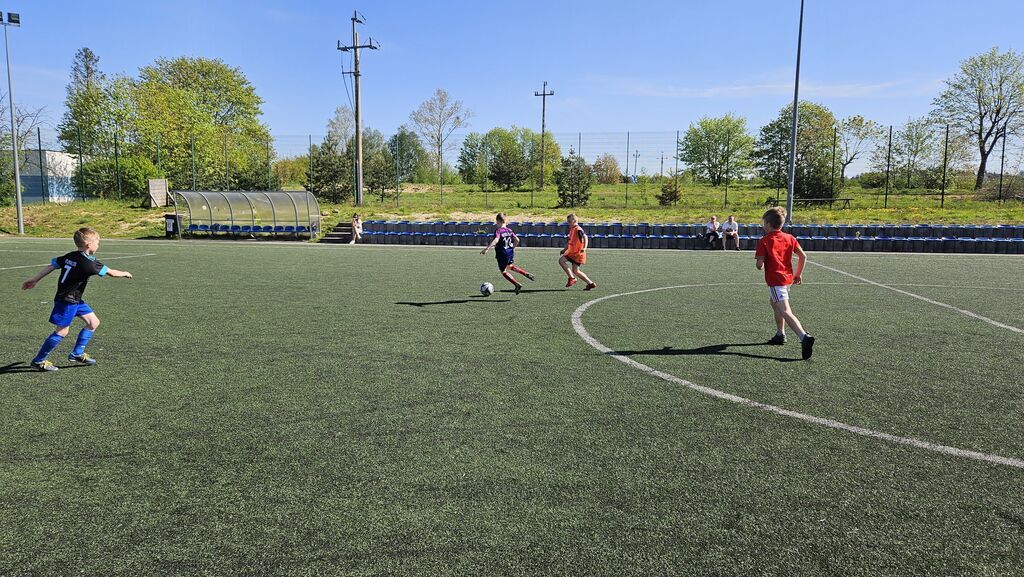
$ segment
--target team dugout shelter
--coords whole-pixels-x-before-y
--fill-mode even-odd
[[[319,234],[321,227],[320,207],[316,197],[308,191],[173,191],[176,218],[182,232],[192,235],[267,235],[288,238],[311,238]]]

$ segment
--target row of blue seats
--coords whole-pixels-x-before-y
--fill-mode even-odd
[[[1024,254],[1024,239],[956,238],[833,236],[799,236],[800,243],[808,251],[953,252]],[[492,237],[490,233],[462,233],[394,232],[364,230],[366,242],[374,244],[395,244],[481,246],[486,245]],[[590,239],[593,248],[696,249],[706,248],[707,244],[702,237],[694,235],[615,235],[591,234]],[[565,234],[538,234],[528,233],[519,235],[523,240],[524,246],[545,247],[562,247],[565,242]],[[740,235],[740,249],[752,250],[761,235]]]
[[[864,236],[948,238],[1024,238],[1024,225],[941,225],[921,224],[915,225],[873,224],[796,224],[786,227],[788,231],[798,236]],[[470,233],[491,231],[494,223],[474,221],[366,221],[365,226],[388,232]],[[636,235],[665,234],[702,234],[705,229],[705,224],[674,224],[630,223],[611,222],[607,223],[587,223],[583,225],[590,234]],[[565,222],[513,222],[512,227],[521,234],[555,234],[568,230]],[[741,235],[761,235],[761,224],[740,224],[739,231]]]
[[[278,234],[308,234],[312,231],[309,227],[302,225],[278,225],[274,226],[268,225],[264,226],[260,225],[230,225],[215,223],[210,225],[193,223],[188,226],[187,232],[192,233],[214,233],[247,234],[267,233]]]

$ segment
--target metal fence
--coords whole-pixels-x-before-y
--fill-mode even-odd
[[[171,188],[179,190],[274,190],[304,187],[315,167],[310,159],[310,150],[324,142],[324,134],[274,135],[265,141],[233,134],[206,135],[175,142],[132,142],[129,146],[113,137],[109,142],[75,142],[85,155],[65,155],[54,133],[38,131],[22,152],[22,185],[25,202],[64,201],[73,199],[135,197],[142,194],[139,162],[147,163],[169,178]],[[885,127],[883,136],[865,144],[855,160],[846,167],[846,178],[860,176],[853,183],[834,177],[832,197],[854,193],[884,207],[930,199],[944,207],[948,194],[966,195],[997,200],[1019,200],[1024,190],[1024,147],[1018,139],[1008,139],[995,148],[988,160],[988,177],[984,190],[974,191],[974,174],[978,161],[976,147],[954,132],[947,137],[943,127],[929,127],[922,141],[911,146],[911,125]],[[640,185],[656,187],[671,178],[684,189],[703,185],[677,157],[677,144],[686,129],[629,132],[549,132],[560,150],[545,152],[545,157],[573,152],[589,163],[606,154],[614,158],[622,177],[611,190],[603,190],[598,202],[626,207],[652,203],[655,190],[640,190]],[[443,179],[450,183],[467,133],[455,133],[448,139],[442,156],[447,172]],[[539,187],[533,176],[516,188],[521,194],[512,195],[516,203],[536,205],[537,197],[525,198]],[[728,183],[735,184],[757,184],[757,171],[741,168],[726,174]],[[502,198],[500,190],[480,190],[485,205]],[[838,160],[833,173],[838,175],[844,158],[838,140],[833,148]],[[402,193],[388,194],[386,201],[402,204]],[[450,195],[450,203],[476,204]],[[419,184],[436,186],[436,177],[429,177]],[[396,192],[410,182],[395,182]],[[761,200],[773,191],[756,193]],[[545,183],[550,197],[553,182]]]

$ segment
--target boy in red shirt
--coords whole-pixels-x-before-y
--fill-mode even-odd
[[[806,260],[806,255],[795,237],[781,230],[785,219],[785,210],[780,207],[774,207],[763,214],[763,227],[766,233],[757,243],[755,254],[757,270],[765,270],[765,279],[770,291],[770,302],[773,310],[777,328],[776,335],[767,342],[776,345],[786,344],[784,328],[786,324],[800,337],[803,360],[809,359],[813,353],[814,337],[805,332],[799,320],[790,309],[788,291],[791,284],[801,284],[802,280],[801,276]],[[795,252],[799,259],[795,275],[792,268],[792,257]]]

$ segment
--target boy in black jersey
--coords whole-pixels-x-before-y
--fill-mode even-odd
[[[133,278],[129,272],[111,269],[100,262],[93,256],[98,250],[100,237],[96,231],[90,228],[80,228],[73,237],[78,250],[56,258],[32,278],[23,283],[22,290],[31,289],[44,277],[54,270],[60,271],[54,307],[49,320],[57,328],[44,342],[39,352],[31,363],[34,368],[43,371],[55,371],[59,369],[46,358],[59,344],[68,333],[73,320],[77,316],[82,318],[86,325],[79,333],[75,346],[68,359],[81,364],[92,365],[97,361],[83,351],[100,323],[96,314],[82,298],[89,279],[92,275]]]

